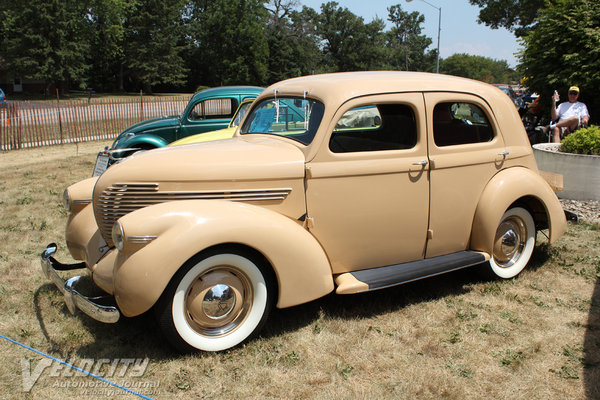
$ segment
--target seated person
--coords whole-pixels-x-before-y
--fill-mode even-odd
[[[568,102],[563,102],[556,108],[556,102],[561,98],[555,91],[552,100],[551,116],[552,120],[558,120],[558,122],[549,126],[549,128],[552,132],[552,141],[559,143],[561,140],[561,133],[569,133],[581,127],[584,127],[588,125],[590,115],[586,106],[584,103],[578,101],[580,92],[578,86],[573,86],[569,88],[568,97]]]

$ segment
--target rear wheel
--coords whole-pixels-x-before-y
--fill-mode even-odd
[[[534,221],[531,215],[526,209],[519,207],[514,207],[505,212],[497,229],[495,237],[492,257],[489,262],[490,269],[493,275],[505,279],[512,278],[516,276],[522,271],[529,261],[535,245],[535,236],[536,234]]]
[[[197,350],[210,351],[220,351],[236,346],[257,332],[265,322],[272,304],[271,294],[269,290],[269,281],[266,269],[247,255],[234,252],[214,252],[191,260],[173,278],[157,305],[158,320],[163,332],[174,346],[183,351]]]

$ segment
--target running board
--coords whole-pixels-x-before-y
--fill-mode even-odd
[[[335,280],[337,287],[336,294],[348,294],[357,293],[381,289],[437,275],[475,265],[488,261],[490,257],[487,253],[471,251],[463,251],[455,253],[401,264],[344,273],[336,276]]]

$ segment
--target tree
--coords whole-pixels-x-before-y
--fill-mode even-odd
[[[477,56],[466,54],[455,54],[445,59],[441,60],[440,65],[440,72],[446,74],[464,77],[482,81],[489,83],[507,83],[516,78],[514,72],[510,70],[506,61],[502,60],[495,60],[481,56]]]
[[[2,4],[1,27],[2,39],[0,43],[3,58],[6,68],[16,76],[37,80],[43,80],[48,88],[51,83],[58,88],[65,88],[71,86],[84,86],[89,68],[85,59],[88,49],[85,20],[86,10],[84,0],[65,1],[61,0],[21,0]]]
[[[390,63],[394,69],[404,70],[408,70],[432,71],[438,50],[427,52],[426,50],[432,43],[431,39],[421,34],[422,30],[421,26],[425,20],[424,16],[417,12],[408,13],[402,10],[401,4],[388,7],[388,19],[393,25],[391,29],[388,33],[388,47],[390,50]]]
[[[116,89],[123,90],[123,70],[125,35],[125,28],[124,24],[127,17],[133,10],[134,4],[132,0],[91,0],[88,15],[88,21],[90,36],[90,51],[88,57],[88,63],[91,67],[90,74],[90,85],[102,91],[107,91]]]
[[[523,38],[524,50],[520,55],[521,69],[530,89],[542,95],[543,105],[549,110],[550,96],[557,89],[565,100],[567,89],[572,85],[578,85],[582,92],[582,99],[587,105],[592,118],[597,118],[600,111],[600,100],[597,96],[600,91],[600,17],[600,3],[596,0],[561,0],[541,11],[538,25]]]
[[[151,93],[153,86],[161,84],[175,85],[183,85],[186,71],[181,54],[183,47],[181,17],[184,4],[184,0],[143,0],[136,3],[127,17],[125,24],[126,31],[125,35],[124,58],[130,79],[142,87],[146,92]]]
[[[242,84],[264,84],[267,70],[268,47],[264,29],[267,12],[263,5],[264,1],[254,0],[224,0],[202,1],[196,0],[189,3],[191,10],[187,22],[188,45],[187,58],[192,61],[192,72],[196,75],[190,75],[190,81],[205,85]]]
[[[364,70],[381,68],[385,64],[384,37],[383,30],[385,25],[382,19],[376,19],[365,25],[363,18],[355,15],[346,8],[341,8],[337,2],[332,1],[321,5],[321,13],[316,16],[316,31],[321,40],[325,66],[329,71],[341,71]]]
[[[478,6],[481,9],[479,15],[479,22],[496,29],[502,27],[511,31],[518,37],[524,36],[535,24],[536,18],[540,15],[540,11],[548,4],[556,3],[556,0],[469,0],[470,4]]]
[[[312,9],[305,7],[299,12],[294,9],[299,3],[295,0],[271,0],[266,7],[269,14],[266,29],[266,33],[269,51],[267,77],[267,81],[271,83],[288,78],[312,73],[319,64],[321,58],[318,46],[318,39],[315,33],[315,27],[313,23],[315,13]]]

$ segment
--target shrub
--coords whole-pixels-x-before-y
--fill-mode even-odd
[[[596,126],[590,126],[590,127],[578,130],[564,138],[561,144],[560,148],[560,152],[581,154],[600,155],[600,127]]]

